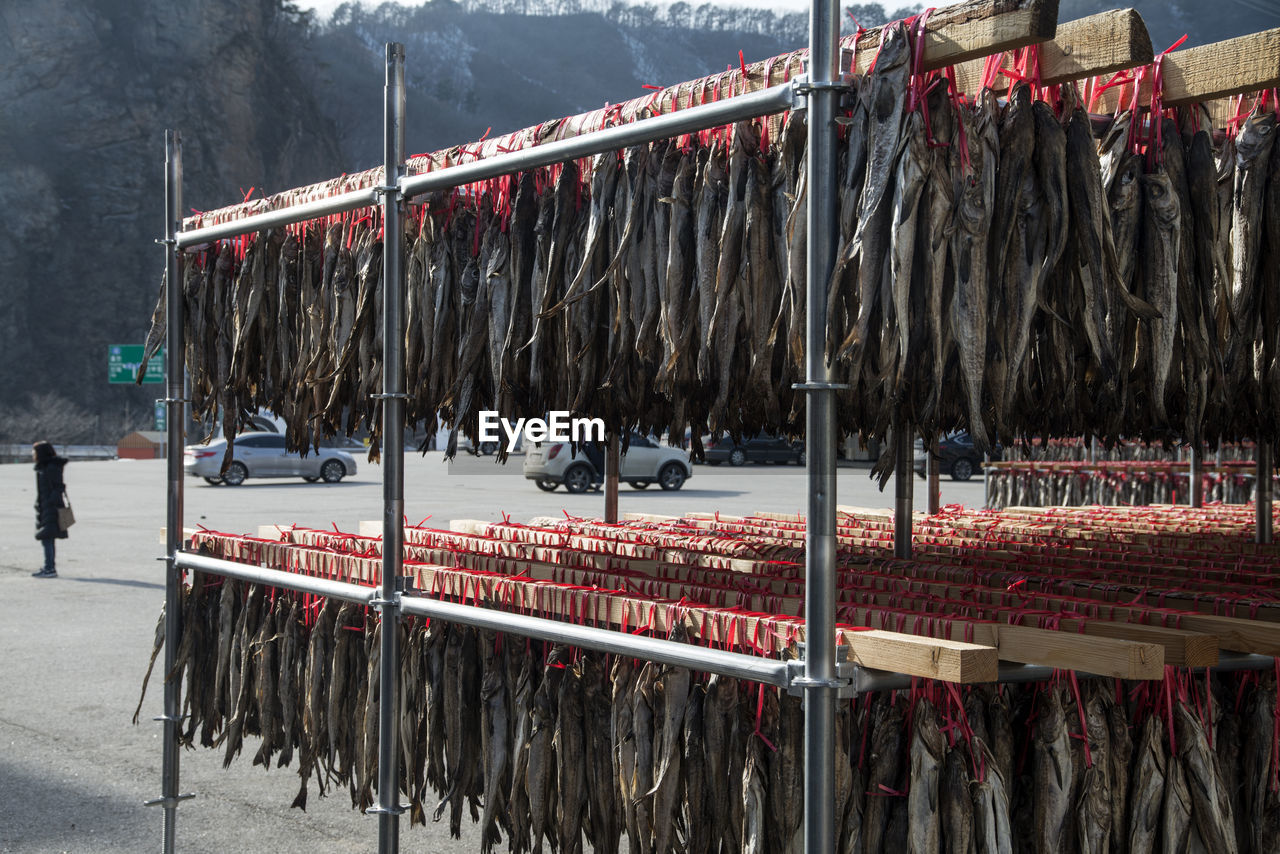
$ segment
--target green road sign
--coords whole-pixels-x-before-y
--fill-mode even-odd
[[[144,349],[142,345],[110,345],[108,357],[108,382],[112,384],[131,384],[135,382],[138,368],[142,361]],[[163,383],[165,379],[165,348],[162,347],[149,362],[144,378],[144,383]]]
[[[166,404],[162,401],[156,401],[154,405],[154,428],[157,432],[166,430],[167,419],[166,418]]]

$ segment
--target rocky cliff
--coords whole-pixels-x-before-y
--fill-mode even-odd
[[[163,267],[162,251],[151,242],[163,229],[163,130],[179,127],[185,136],[186,206],[221,206],[239,187],[283,186],[319,179],[342,167],[335,133],[316,107],[309,82],[297,73],[295,38],[302,28],[272,0],[48,0],[42,3],[3,3],[0,10],[0,205],[5,221],[0,236],[0,431],[29,430],[33,396],[74,403],[83,417],[37,427],[64,439],[114,441],[127,411],[131,426],[148,425],[151,399],[163,396],[161,385],[138,388],[106,385],[108,344],[141,342]]]

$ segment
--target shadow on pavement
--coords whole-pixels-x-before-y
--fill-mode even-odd
[[[35,808],[12,809],[0,825],[0,851],[29,852],[87,850],[110,852],[137,850],[137,818],[142,812],[138,802],[118,792],[103,792],[67,779],[69,772],[34,773],[29,768],[0,760],[0,798],[11,804],[25,803]]]
[[[58,580],[82,583],[102,584],[129,587],[164,590],[166,586],[162,583],[147,582],[127,579],[106,578],[90,577],[92,578],[70,577],[61,574]]]

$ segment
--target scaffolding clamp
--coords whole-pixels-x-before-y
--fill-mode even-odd
[[[167,808],[175,808],[183,801],[193,799],[197,796],[193,793],[183,793],[171,798],[167,797],[154,798],[144,801],[144,806],[161,806]]]
[[[847,390],[851,388],[849,384],[829,382],[808,382],[804,383],[792,383],[791,389],[804,392],[823,391],[832,391]]]
[[[786,661],[786,691],[793,696],[801,696],[809,689],[834,689],[837,698],[847,699],[856,697],[860,692],[856,685],[856,677],[861,668],[855,663],[847,659],[849,647],[842,645],[837,647],[836,677],[832,679],[811,678],[805,675],[805,662],[803,658]]]
[[[393,808],[384,808],[376,805],[368,807],[364,812],[365,815],[379,815],[384,814],[398,816],[406,812],[409,807],[406,803]]]
[[[175,716],[161,715],[153,717],[152,720],[156,722],[172,722],[176,725],[179,725],[190,716],[180,714]]]

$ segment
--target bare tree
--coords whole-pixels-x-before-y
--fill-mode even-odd
[[[73,400],[55,392],[41,392],[28,397],[24,403],[0,413],[0,441],[17,442],[29,442],[42,439],[61,444],[113,443],[128,432],[147,427],[145,421],[150,412],[126,410],[114,416],[101,416],[92,412]]]

